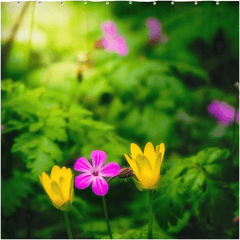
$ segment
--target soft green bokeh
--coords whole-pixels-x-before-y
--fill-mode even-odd
[[[214,100],[224,101],[238,109],[239,105],[238,90],[234,85],[239,79],[239,2],[220,2],[218,6],[214,1],[194,3],[160,2],[156,4],[135,2],[131,5],[127,2],[86,2],[69,1],[62,4],[55,2],[30,3],[21,23],[17,21],[26,2],[17,3],[13,2],[1,3],[2,76],[1,87],[1,123],[3,127],[2,136],[2,185],[2,238],[67,238],[63,215],[53,207],[39,182],[39,176],[43,171],[48,173],[55,164],[73,168],[75,161],[82,156],[89,158],[92,150],[104,150],[107,154],[107,162],[118,162],[121,167],[129,167],[123,153],[130,154],[130,143],[137,143],[142,149],[148,141],[158,145],[163,142],[166,147],[161,173],[162,177],[160,187],[154,194],[154,206],[153,237],[166,239],[171,238],[238,238],[238,227],[231,222],[239,213],[239,125],[234,121],[229,127],[218,125],[216,119],[208,114],[207,107]],[[131,178],[123,179],[117,178],[111,181],[109,191],[106,196],[108,211],[113,237],[125,239],[147,238],[148,208],[148,195],[146,191],[140,192]],[[81,191],[75,187],[75,197],[69,216],[74,238],[108,238],[101,199],[93,193],[91,187]],[[94,48],[95,41],[103,39],[101,24],[110,20],[115,23],[119,33],[125,38],[129,52],[127,56],[121,56],[116,53]],[[168,42],[151,45],[147,35],[146,20],[149,16],[158,19],[162,25],[162,33],[168,37]],[[9,38],[13,27],[17,22],[20,26],[11,44]]]

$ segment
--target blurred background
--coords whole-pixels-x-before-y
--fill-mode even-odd
[[[136,143],[143,149],[147,142],[152,142],[154,146],[164,142],[166,150],[161,171],[162,179],[160,189],[154,193],[154,238],[238,238],[238,224],[233,224],[233,219],[239,215],[239,127],[236,112],[239,107],[239,89],[235,84],[239,79],[239,2],[200,2],[195,6],[193,2],[183,3],[159,2],[155,5],[150,3],[106,2],[49,2],[15,2],[1,3],[1,173],[1,213],[2,238],[67,238],[63,214],[53,206],[39,181],[39,176],[44,170],[47,174],[55,164],[72,168],[76,160],[82,156],[89,158],[91,151],[96,149],[106,151],[109,161],[118,162],[122,168],[128,166],[123,153],[130,154],[130,143]],[[114,238],[147,238],[148,210],[148,191],[139,192],[132,179],[115,179],[111,182],[106,198],[111,226]],[[94,195],[91,188],[80,190],[75,188],[75,197],[69,216],[74,238],[108,238],[101,197]],[[103,24],[110,21],[114,25],[120,40],[111,32],[104,31]],[[106,42],[114,43],[112,49],[106,46]],[[210,108],[212,102],[218,107]],[[119,51],[125,49],[124,54]]]

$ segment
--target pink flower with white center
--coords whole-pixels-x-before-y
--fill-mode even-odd
[[[235,113],[236,111],[234,107],[230,105],[229,105],[225,102],[224,101],[222,102],[215,100],[217,101],[214,101],[208,105],[207,110],[209,113],[211,115],[217,120],[220,125],[229,126],[232,124],[235,118]],[[236,122],[239,123],[239,111],[237,111],[236,118]]]
[[[125,56],[128,54],[128,50],[125,39],[123,36],[118,34],[116,26],[113,21],[108,21],[110,22],[106,22],[102,23],[102,29],[104,34],[104,38],[101,40],[102,42],[103,47],[108,51],[114,51],[120,55]]]
[[[87,188],[92,182],[92,187],[93,191],[96,195],[103,196],[108,192],[108,184],[104,178],[102,177],[113,177],[117,176],[120,172],[121,168],[118,164],[113,162],[109,163],[104,166],[103,165],[107,157],[106,153],[102,151],[98,150],[91,151],[92,166],[86,158],[82,157],[77,160],[73,168],[77,171],[83,172],[83,173],[76,177],[75,180],[75,186],[80,189],[84,189]]]

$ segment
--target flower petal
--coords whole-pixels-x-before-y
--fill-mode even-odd
[[[136,159],[137,155],[141,154],[142,156],[143,154],[141,150],[138,146],[139,145],[135,145],[137,144],[132,143],[130,149],[131,149],[131,153],[132,159]]]
[[[100,176],[95,178],[94,177],[92,187],[93,191],[96,195],[103,196],[108,192],[108,185],[104,178]]]
[[[51,173],[51,181],[56,181],[57,183],[58,185],[59,183],[59,179],[61,175],[61,170],[59,166],[56,165],[52,168]]]
[[[69,197],[71,204],[73,202],[74,194],[74,187],[73,189],[74,181],[74,177],[73,175],[70,183],[70,186]]]
[[[106,153],[100,150],[96,150],[92,151],[91,155],[94,171],[98,171],[101,168],[105,161],[107,157]]]
[[[128,50],[125,39],[123,36],[119,35],[115,37],[114,40],[114,46],[115,50],[119,55],[126,56],[128,54]]]
[[[102,29],[105,35],[116,36],[117,34],[117,28],[114,22],[110,21],[102,23]]]
[[[133,160],[126,154],[124,154],[125,157],[133,171],[136,176],[136,178],[139,174],[138,169],[136,165],[135,160]]]
[[[84,189],[88,187],[92,182],[93,181],[92,179],[92,175],[87,173],[82,173],[84,174],[81,174],[75,178],[75,186],[80,189]]]
[[[115,51],[115,44],[114,46],[115,41],[113,37],[109,36],[106,36],[106,37],[102,39],[102,43],[104,48],[108,51]]]
[[[108,177],[112,177],[116,176],[120,173],[121,169],[119,165],[117,163],[111,162],[113,163],[109,163],[104,166],[100,169],[100,172],[101,176]]]
[[[92,172],[92,166],[86,158],[82,157],[80,158],[79,158],[76,162],[74,166],[74,170],[82,172]]]
[[[220,124],[226,126],[230,126],[234,120],[235,116],[235,108],[232,106],[223,101],[223,102],[218,101],[214,101],[208,105],[207,110],[211,116],[212,115],[218,122],[218,124]]]
[[[161,24],[157,19],[153,18],[148,18],[146,22],[148,38],[151,40],[151,39],[155,39],[159,37],[160,37],[161,31],[162,33],[162,26]]]
[[[49,198],[51,193],[51,189],[50,185],[51,181],[48,175],[44,172],[42,174],[42,178],[40,177],[41,182],[45,190],[49,196]]]
[[[56,181],[52,181],[51,184],[51,199],[54,205],[58,208],[60,208],[64,203],[64,198],[61,190],[57,182]]]
[[[148,142],[145,147],[144,150],[144,154],[148,159],[153,169],[155,167],[156,155],[154,149],[154,148],[151,142]]]
[[[236,117],[236,121],[239,125],[239,110],[237,110]]]
[[[160,152],[157,157],[156,159],[155,170],[154,168],[155,174],[155,176],[158,176],[159,178],[160,174],[160,170],[163,158],[162,155],[162,153]]]
[[[136,163],[138,170],[139,174],[138,179],[141,184],[143,188],[148,189],[152,189],[152,188],[155,184],[158,178],[156,177],[149,161],[146,157],[142,155],[138,155],[137,158]]]

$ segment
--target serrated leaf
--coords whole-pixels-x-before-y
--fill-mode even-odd
[[[224,165],[222,164],[207,164],[209,165],[204,165],[204,168],[210,176],[218,177],[222,175],[222,172],[224,168]]]
[[[181,177],[179,177],[171,181],[163,180],[162,186],[160,191],[156,193],[156,198],[154,201],[154,206],[155,216],[156,220],[161,228],[165,230],[169,227],[168,223],[169,223],[173,226],[177,225],[177,220],[183,216],[184,199],[184,195],[181,193],[183,193],[185,188]],[[163,176],[163,178],[168,178],[168,177],[169,172],[167,175]],[[181,189],[180,191],[178,190]]]
[[[25,154],[28,154],[32,148],[35,148],[37,146],[38,136],[28,133],[23,133],[18,137],[14,139],[15,142],[12,147],[11,152],[19,152],[19,151]]]
[[[232,223],[234,207],[235,197],[234,197],[232,189],[229,188],[224,182],[214,181],[210,179],[207,179],[207,190],[204,197],[205,201],[201,204],[199,218],[204,218],[205,220],[209,219],[210,222],[207,224],[224,224],[228,226]]]
[[[2,190],[4,193],[1,197],[1,203],[2,211],[3,215],[8,216],[9,216],[14,213],[17,207],[20,206],[21,202],[20,200],[23,198],[26,198],[29,194],[34,192],[32,186],[32,182],[31,180],[25,172],[22,172],[18,170],[14,170],[13,175],[11,179],[7,181],[2,179],[1,186]]]
[[[47,171],[55,165],[53,159],[49,156],[51,155],[47,154],[44,152],[39,148],[38,147],[36,153],[36,157],[34,160],[30,161],[27,162],[27,168],[30,168],[33,175],[36,180],[41,174],[41,173]]]
[[[67,137],[66,130],[62,128],[52,127],[44,127],[43,130],[45,135],[49,138],[53,140],[57,140],[65,142],[66,140],[67,142]]]
[[[44,136],[45,137],[40,138],[39,142],[39,146],[43,152],[50,153],[51,157],[59,162],[63,161],[62,160],[63,153],[62,152],[57,144],[56,144],[50,139]]]
[[[219,161],[219,160],[223,160],[229,157],[230,153],[231,152],[227,149],[219,150],[221,149],[215,148],[208,148],[203,150],[198,153],[195,159],[196,162],[202,164],[207,164]]]
[[[35,132],[39,130],[43,125],[43,122],[35,122],[37,123],[30,124],[29,129],[30,132]]]
[[[200,170],[200,172],[199,170],[192,186],[191,190],[194,191],[198,190],[203,184],[205,180],[205,176],[203,172]]]

